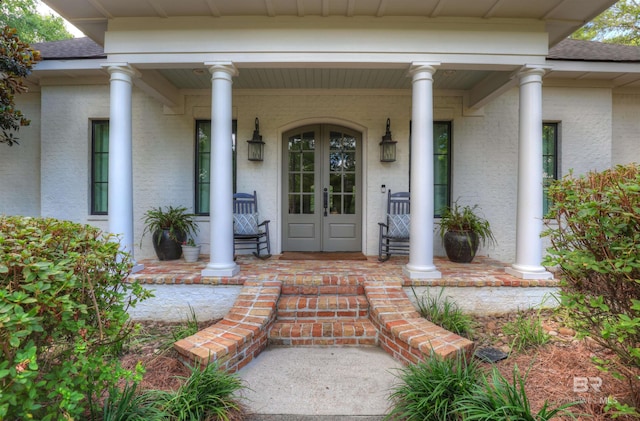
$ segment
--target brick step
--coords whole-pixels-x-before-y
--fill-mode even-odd
[[[356,283],[311,283],[307,284],[303,283],[291,283],[282,285],[282,295],[285,296],[293,295],[297,296],[302,295],[364,295],[364,289],[363,285]]]
[[[339,346],[358,345],[363,346],[365,345],[378,346],[378,332],[374,325],[367,319],[363,318],[352,321],[345,321],[341,319],[329,321],[291,322],[283,321],[276,321],[269,332],[269,343],[273,345],[304,346],[341,345]]]
[[[369,305],[365,296],[361,295],[324,295],[308,296],[282,296],[278,302],[277,307],[277,319],[280,321],[304,321],[324,319],[339,319],[345,321],[351,320],[353,321],[359,318],[366,318],[369,313]]]

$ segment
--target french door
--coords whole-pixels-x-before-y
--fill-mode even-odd
[[[283,219],[282,227],[283,251],[361,251],[361,190],[361,134],[344,127],[329,125],[312,125],[294,129],[283,135]]]

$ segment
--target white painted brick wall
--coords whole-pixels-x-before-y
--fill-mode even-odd
[[[612,163],[617,164],[640,163],[640,93],[632,93],[628,94],[616,93],[613,96],[613,122]]]
[[[16,108],[21,111],[25,117],[31,120],[31,125],[20,128],[17,134],[19,144],[11,147],[0,143],[0,214],[36,216],[40,215],[40,93],[29,93],[17,97]]]
[[[224,317],[233,305],[243,286],[184,285],[144,285],[144,287],[152,291],[154,297],[139,303],[127,311],[133,320],[159,320],[177,322],[190,320],[192,309],[195,313],[197,320],[201,322],[218,319]]]

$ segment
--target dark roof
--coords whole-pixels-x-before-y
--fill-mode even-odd
[[[605,43],[593,41],[589,41],[569,39],[565,39],[551,48],[547,57],[550,60],[565,60],[609,62],[636,62],[640,61],[640,47],[634,46]]]
[[[565,39],[550,49],[547,58],[551,60],[563,60],[613,62],[640,62],[640,47],[570,39]],[[65,40],[32,44],[33,48],[39,50],[44,60],[67,59],[106,58],[102,47],[87,37]]]
[[[43,60],[81,59],[100,58],[106,58],[103,47],[96,43],[88,37],[82,37],[63,40],[39,43],[35,43],[30,46],[35,49],[40,51]]]

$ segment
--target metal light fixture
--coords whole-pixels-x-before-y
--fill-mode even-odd
[[[380,162],[394,162],[396,159],[396,143],[398,142],[392,140],[392,136],[390,130],[390,120],[388,117],[386,124],[386,132],[382,139],[380,143]]]
[[[253,161],[263,161],[264,155],[264,148],[265,142],[263,142],[262,137],[259,132],[259,120],[257,117],[255,120],[255,129],[251,140],[247,140],[248,146],[248,160]]]

